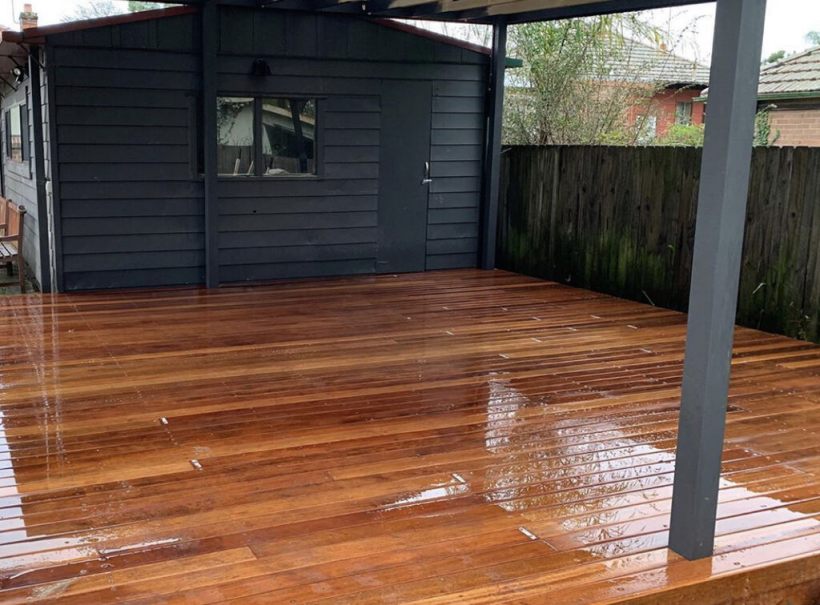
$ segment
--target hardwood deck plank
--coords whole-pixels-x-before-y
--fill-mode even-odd
[[[540,602],[548,590],[552,603],[667,602],[676,595],[697,594],[704,604],[726,601],[712,586],[736,588],[735,575],[764,590],[767,575],[797,605],[809,603],[820,574],[807,571],[820,542],[820,347],[743,328],[736,333],[719,506],[717,554],[707,563],[684,561],[666,550],[685,325],[684,315],[509,273],[465,270],[391,276],[299,281],[209,291],[185,288],[0,298],[0,328],[12,337],[0,350],[0,602],[19,603],[48,599],[63,603],[259,603]]]

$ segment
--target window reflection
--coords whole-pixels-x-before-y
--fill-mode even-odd
[[[223,176],[254,175],[254,99],[250,98],[230,97],[219,97],[217,101],[218,161],[218,175]]]
[[[266,175],[315,174],[316,101],[312,99],[296,99],[271,98],[262,100],[263,146],[263,153]]]
[[[287,176],[316,174],[317,101],[313,99],[283,98],[219,97],[217,102],[218,158],[218,175],[223,176]]]

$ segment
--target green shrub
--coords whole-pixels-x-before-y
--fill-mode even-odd
[[[704,138],[704,125],[691,125],[675,124],[668,129],[664,136],[659,138],[657,143],[660,145],[671,146],[683,146],[696,147],[703,146]]]

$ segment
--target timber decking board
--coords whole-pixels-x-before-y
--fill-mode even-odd
[[[171,289],[0,298],[0,448],[0,602],[115,603],[592,603],[626,601],[645,603],[814,603],[820,593],[820,347],[743,328],[737,329],[717,530],[717,556],[690,563],[665,549],[671,499],[685,315],[500,271],[459,270],[404,275],[299,281],[219,290]]]

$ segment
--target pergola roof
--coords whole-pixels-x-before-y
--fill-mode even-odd
[[[380,17],[409,18],[482,23],[505,22],[509,24],[543,20],[548,20],[669,7],[701,3],[709,0],[219,0],[225,4],[268,7],[274,9],[286,9],[319,12],[347,12]],[[207,0],[172,0],[177,4],[203,4]]]

